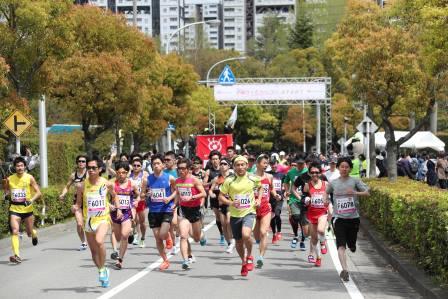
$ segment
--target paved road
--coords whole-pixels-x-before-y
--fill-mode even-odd
[[[324,256],[322,268],[316,268],[306,262],[307,252],[289,249],[290,231],[288,222],[284,221],[284,239],[274,246],[270,244],[263,269],[256,269],[244,278],[240,276],[240,261],[236,253],[230,255],[225,253],[223,246],[218,245],[218,234],[216,226],[209,226],[207,233],[209,244],[204,247],[195,244],[192,248],[197,260],[190,271],[181,271],[181,261],[178,254],[171,257],[171,266],[167,271],[161,272],[157,270],[158,255],[150,231],[146,249],[131,246],[126,256],[123,271],[111,270],[111,287],[107,289],[100,288],[97,279],[97,271],[91,260],[89,251],[80,252],[76,251],[78,243],[73,223],[63,224],[42,230],[40,234],[40,244],[36,247],[32,247],[28,238],[24,237],[22,255],[24,262],[20,265],[10,265],[7,258],[10,254],[9,239],[0,240],[0,271],[1,275],[0,294],[1,298],[132,298],[212,298],[272,298],[276,297],[315,298],[421,298],[405,280],[380,257],[361,231],[357,253],[349,255],[349,266],[351,270],[352,279],[350,284],[342,284],[331,255],[336,256],[335,248],[330,248],[331,253]],[[207,217],[205,223],[211,222],[213,218]],[[108,242],[108,256],[112,253]],[[109,258],[109,266],[113,265]]]

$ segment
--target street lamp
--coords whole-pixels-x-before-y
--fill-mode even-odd
[[[169,36],[167,43],[165,47],[166,51],[166,54],[168,54],[170,50],[170,45],[171,39],[181,31],[188,27],[197,25],[202,24],[217,24],[217,25],[221,23],[221,21],[216,19],[212,19],[214,20],[202,21],[190,23],[179,28]]]
[[[209,78],[212,70],[217,66],[222,63],[230,61],[239,60],[244,60],[246,59],[245,55],[240,57],[234,57],[225,59],[217,62],[210,67],[207,73],[206,80],[206,86],[209,87]],[[209,132],[213,132],[214,136],[216,134],[216,130],[215,117],[214,113],[211,112],[210,106],[210,102],[208,102],[208,112]]]

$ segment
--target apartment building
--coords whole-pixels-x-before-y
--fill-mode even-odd
[[[263,25],[263,19],[266,15],[271,14],[275,14],[284,22],[292,25],[295,21],[296,17],[296,9],[295,11],[296,4],[296,0],[254,0],[254,33],[255,37],[258,33],[258,29]]]

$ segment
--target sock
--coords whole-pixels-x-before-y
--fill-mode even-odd
[[[324,242],[325,242],[325,235],[320,235],[319,233],[319,239],[321,243]]]
[[[220,235],[223,235],[222,225],[220,221],[216,221],[216,225],[220,233]]]
[[[33,238],[37,237],[37,232],[34,228],[32,231],[32,236]]]
[[[14,234],[11,237],[12,250],[13,250],[14,255],[20,256],[19,253],[19,236]]]

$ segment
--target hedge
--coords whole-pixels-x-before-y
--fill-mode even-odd
[[[362,212],[387,239],[405,248],[414,259],[427,273],[436,278],[436,280],[444,285],[448,285],[448,191],[430,187],[423,183],[400,177],[394,184],[386,179],[374,179],[367,182],[371,189],[371,196],[360,200]]]
[[[59,186],[57,187],[42,188],[42,197],[34,204],[35,208],[34,209],[35,223],[36,227],[40,227],[44,222],[44,225],[60,222],[71,216],[71,207],[73,203],[73,193],[67,194],[65,200],[61,201],[58,197],[64,186]],[[9,233],[9,216],[8,212],[9,208],[9,202],[2,200],[0,202],[0,235],[3,236]],[[3,199],[3,194],[0,190],[0,198]],[[45,212],[43,215],[43,208],[45,204]]]

